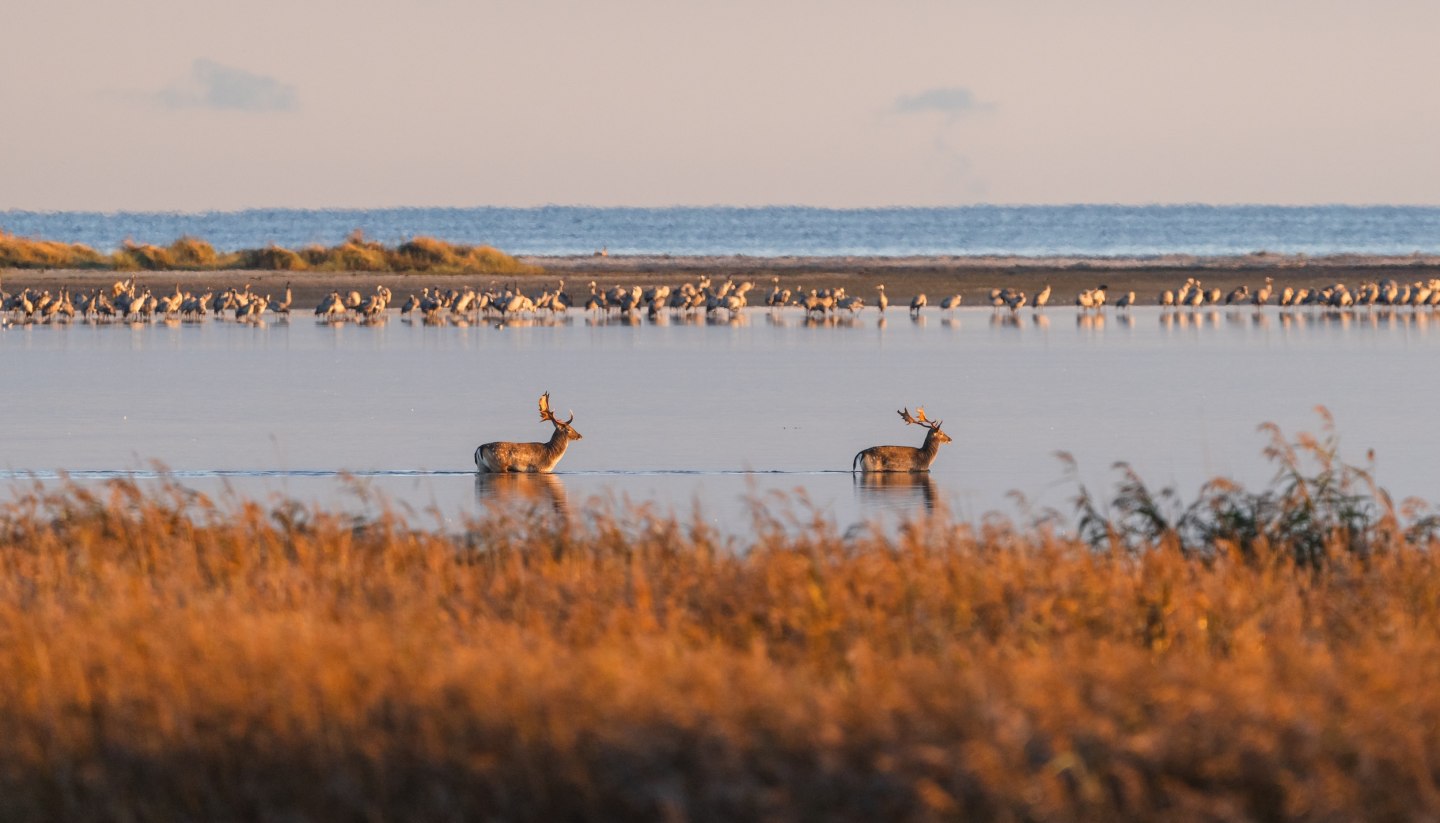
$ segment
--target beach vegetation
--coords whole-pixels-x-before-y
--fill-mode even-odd
[[[117,270],[142,270],[153,271],[176,270],[207,270],[217,268],[220,258],[213,247],[207,242],[194,237],[184,236],[165,247],[128,241],[119,249],[111,255],[111,266]]]
[[[401,272],[420,271],[451,274],[471,273],[516,276],[541,274],[542,268],[522,263],[494,247],[454,244],[427,237],[417,237],[393,247],[368,239],[358,229],[336,246],[311,245],[296,251],[277,246],[220,253],[206,240],[185,235],[166,247],[129,241],[108,255],[82,245],[21,238],[0,232],[0,267],[23,269],[51,268],[112,269],[120,271],[205,270],[240,269],[281,271],[374,272]]]
[[[458,527],[424,526],[427,515],[393,511],[372,496],[369,515],[346,514],[286,501],[217,500],[169,482],[57,483],[16,490],[0,509],[0,818],[10,821],[148,819],[1092,819],[1421,819],[1440,815],[1432,766],[1440,757],[1440,546],[1382,492],[1341,464],[1309,465],[1334,442],[1304,437],[1278,440],[1282,476],[1269,489],[1215,488],[1196,505],[1161,499],[1128,471],[1107,502],[1082,489],[1078,532],[997,517],[966,524],[941,511],[894,528],[843,530],[799,501],[757,500],[747,537],[725,536],[700,514],[688,519],[599,500],[565,516],[546,506],[496,504]]]
[[[169,257],[173,267],[187,269],[210,269],[218,266],[219,256],[211,244],[201,239],[190,236],[182,236],[169,246]]]
[[[301,271],[310,267],[306,258],[299,253],[274,245],[259,249],[246,250],[239,253],[233,265],[237,268],[276,271]]]
[[[102,255],[85,245],[24,238],[0,231],[0,268],[46,269],[51,268],[109,268],[109,261]]]

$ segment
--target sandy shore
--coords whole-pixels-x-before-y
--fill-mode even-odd
[[[1279,286],[1315,286],[1392,278],[1403,283],[1440,277],[1440,256],[1338,256],[1313,258],[1300,255],[1255,254],[1238,257],[1171,256],[1146,258],[876,257],[618,256],[519,257],[522,261],[542,267],[546,273],[523,279],[522,288],[537,292],[563,277],[568,291],[579,300],[593,279],[602,287],[622,285],[678,284],[704,277],[755,281],[758,294],[768,293],[774,278],[793,291],[843,286],[851,293],[872,296],[876,285],[883,282],[892,302],[904,302],[917,292],[925,292],[933,303],[946,294],[962,293],[966,305],[986,305],[990,289],[1009,286],[1031,293],[1049,284],[1053,287],[1052,303],[1071,303],[1078,291],[1105,283],[1113,294],[1134,290],[1140,303],[1150,305],[1161,290],[1176,288],[1190,276],[1226,290],[1245,283],[1254,288],[1271,276]],[[331,289],[370,291],[378,284],[388,285],[399,299],[424,287],[487,286],[498,281],[488,276],[420,273],[220,271],[138,272],[137,279],[156,292],[167,293],[176,286],[192,292],[249,284],[256,292],[278,295],[291,283],[297,308],[311,307]],[[108,286],[130,274],[95,270],[4,270],[4,289],[13,292],[26,286],[54,290],[67,285],[76,290]]]

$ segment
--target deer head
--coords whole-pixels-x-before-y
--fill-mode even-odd
[[[563,432],[566,438],[572,440],[581,440],[583,436],[571,426],[573,419],[573,410],[568,419],[561,422],[551,410],[549,404],[549,393],[545,392],[539,399],[539,413],[541,421],[552,423],[558,432]]]

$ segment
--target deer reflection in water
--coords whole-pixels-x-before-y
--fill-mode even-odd
[[[866,472],[853,474],[856,496],[863,506],[880,510],[911,511],[922,507],[926,513],[934,513],[938,495],[935,483],[928,472]]]
[[[493,505],[505,508],[523,508],[537,513],[549,508],[562,517],[569,517],[569,506],[566,490],[561,478],[552,473],[476,473],[474,483],[476,502],[482,506]]]

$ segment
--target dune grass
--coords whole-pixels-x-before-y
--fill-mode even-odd
[[[109,268],[111,263],[104,256],[84,245],[20,238],[0,231],[0,268]]]
[[[177,486],[36,487],[0,509],[0,798],[0,820],[239,819],[828,819],[1412,819],[1440,815],[1440,562],[1432,531],[1396,520],[1379,494],[1358,507],[1313,493],[1305,530],[1197,542],[1164,527],[1150,535],[1126,527],[1125,500],[1159,497],[1128,479],[1103,506],[1082,489],[1079,507],[1117,512],[1076,537],[996,519],[969,526],[937,514],[892,533],[845,534],[801,509],[793,522],[759,506],[751,538],[726,541],[703,525],[629,508],[557,517],[553,511],[494,508],[455,535],[418,527],[391,513],[364,520],[290,504],[217,503]],[[1299,472],[1327,441],[1303,439],[1277,458]],[[1296,501],[1283,482],[1245,497]],[[1223,522],[1197,506],[1191,527]],[[1325,469],[1303,476],[1313,491]]]
[[[0,268],[34,269],[51,268],[110,269],[122,271],[149,270],[217,270],[234,269],[287,271],[321,271],[473,273],[503,276],[519,276],[543,273],[541,268],[520,263],[513,257],[491,247],[454,244],[427,237],[416,237],[393,248],[367,239],[357,230],[342,243],[331,247],[314,246],[295,251],[276,246],[220,254],[206,240],[183,236],[168,246],[127,242],[108,256],[83,245],[22,238],[0,232]]]

